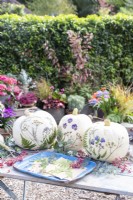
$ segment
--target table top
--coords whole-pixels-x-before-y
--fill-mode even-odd
[[[117,194],[133,196],[133,176],[128,175],[119,175],[107,174],[101,173],[103,174],[97,174],[91,173],[87,175],[83,178],[79,180],[74,182],[64,183],[55,181],[51,181],[43,178],[38,178],[18,171],[12,167],[8,167],[6,168],[1,168],[0,171],[0,176],[6,178],[10,178],[22,180],[48,184],[54,185],[67,187],[81,189],[107,193]]]

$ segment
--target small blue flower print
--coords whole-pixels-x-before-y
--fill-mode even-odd
[[[47,127],[45,128],[44,128],[43,132],[48,133],[52,130],[48,127]]]
[[[67,127],[67,123],[64,123],[63,126],[63,128],[66,128]]]
[[[101,141],[102,143],[106,141],[105,140],[104,138],[101,138]]]
[[[78,125],[74,124],[72,125],[72,129],[77,130],[77,126]]]
[[[97,142],[99,140],[99,136],[96,136],[95,139]]]
[[[94,145],[94,139],[92,139],[90,143],[90,144]]]
[[[74,120],[71,118],[70,118],[68,119],[68,123],[70,123]]]

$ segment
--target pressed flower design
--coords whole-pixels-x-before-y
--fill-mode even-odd
[[[101,155],[101,149],[105,149],[104,148],[105,139],[103,138],[98,137],[100,136],[95,136],[94,138],[90,139],[90,141],[89,142],[91,147],[90,148],[95,155],[95,144],[97,148],[98,146],[99,156],[97,157],[101,156],[100,157],[104,155],[105,154]],[[99,159],[98,157],[97,159]]]
[[[78,142],[82,140],[80,133],[78,131],[78,126],[75,122],[74,124],[74,119],[70,118],[68,118],[64,124],[63,122],[62,128],[67,130],[66,131],[64,134],[64,139],[63,137],[64,143],[63,141],[65,148],[66,149],[70,149],[74,147],[77,147],[78,146]]]
[[[68,119],[68,123],[70,123],[74,120],[71,118],[70,118]]]
[[[63,128],[66,128],[67,127],[67,123],[64,123],[63,126]]]
[[[107,160],[116,150],[122,146],[123,142],[123,137],[119,137],[117,141],[118,141],[117,143],[109,141],[108,141],[103,137],[101,137],[97,135],[95,135],[95,131],[96,131],[95,129],[91,129],[91,132],[89,134],[85,133],[84,140],[83,139],[84,147],[85,147],[87,151],[90,156],[93,155],[94,158],[95,156],[95,159],[102,159]]]
[[[77,130],[78,127],[77,124],[73,124],[72,127],[73,130]]]
[[[41,118],[36,116],[32,116],[27,119],[27,118],[21,122],[20,128],[21,132],[22,145],[26,148],[28,147],[24,146],[24,139],[31,143],[32,147],[38,146],[41,150],[43,144],[45,147],[49,147],[49,143],[48,142],[51,137],[54,137],[54,128],[52,123],[48,117],[47,119],[47,117],[42,120]],[[40,140],[39,134],[40,136],[41,134],[42,140]],[[44,126],[47,125],[48,122],[49,126]],[[31,124],[32,126],[29,125]]]

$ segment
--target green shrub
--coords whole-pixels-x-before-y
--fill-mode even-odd
[[[20,16],[24,15],[24,10],[25,6],[21,4],[17,4],[7,3],[3,2],[5,3],[0,3],[0,15],[7,14],[5,13],[11,14],[13,14],[22,15]]]
[[[60,64],[60,68],[66,64],[64,63],[73,63],[73,58],[68,38],[67,31],[72,30],[77,33],[82,37],[87,33],[93,33],[94,36],[91,42],[92,49],[89,52],[89,60],[87,66],[91,71],[94,79],[89,80],[91,85],[95,87],[102,84],[105,84],[109,81],[114,81],[120,78],[123,80],[124,84],[130,84],[133,80],[133,40],[133,17],[129,17],[125,15],[121,15],[101,17],[94,15],[89,16],[86,18],[79,18],[73,15],[61,15],[57,17],[51,17],[47,16],[41,17],[30,15],[21,16],[13,15],[0,15],[0,71],[4,73],[10,72],[15,74],[19,73],[21,69],[25,69],[28,73],[28,74],[34,78],[38,78],[42,76],[59,86],[62,87],[62,79],[58,75],[58,66],[52,64],[51,60],[47,58],[44,49],[44,45],[48,40],[49,47],[55,51]],[[69,77],[64,84],[69,83]]]

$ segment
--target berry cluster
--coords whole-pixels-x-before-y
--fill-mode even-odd
[[[117,167],[121,170],[121,174],[122,173],[126,171],[129,173],[131,173],[131,162],[130,162],[127,160],[128,161],[124,160],[122,159],[124,158],[119,158],[115,159],[112,163],[114,167],[115,166]]]
[[[0,162],[0,168],[3,168],[5,166],[13,166],[16,162],[20,161],[24,160],[23,159],[27,154],[27,152],[26,151],[22,151],[19,156],[15,157],[10,157],[6,159],[2,159],[1,157]]]
[[[83,164],[84,160],[83,158],[78,158],[78,159],[70,164],[70,167],[73,168],[81,168]]]

